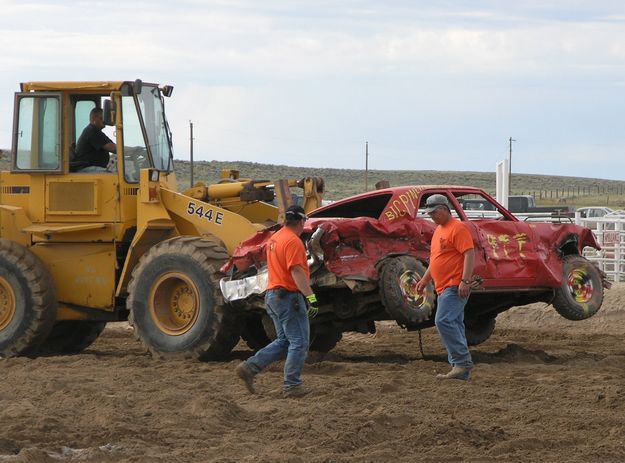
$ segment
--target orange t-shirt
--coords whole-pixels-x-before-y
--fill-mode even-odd
[[[430,275],[434,281],[437,293],[441,294],[445,288],[457,285],[461,283],[464,261],[464,253],[468,250],[474,248],[473,240],[469,231],[465,224],[455,218],[451,217],[445,225],[438,225],[432,237],[431,243],[430,266],[429,264]]]
[[[280,287],[292,291],[299,291],[291,275],[291,269],[296,266],[302,267],[305,271],[307,276],[309,276],[309,271],[305,248],[301,239],[292,230],[285,226],[281,229],[271,236],[266,247],[268,270],[268,289],[272,289]]]

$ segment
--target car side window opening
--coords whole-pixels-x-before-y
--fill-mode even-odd
[[[507,217],[500,211],[496,205],[491,202],[488,198],[478,193],[461,193],[454,193],[454,194],[459,203],[463,208],[464,213],[468,221],[487,220],[507,220]]]
[[[416,217],[423,219],[433,221],[429,215],[425,211],[427,198],[434,194],[441,194],[447,197],[448,200],[451,207],[450,209],[452,217],[459,219],[461,219],[461,216],[456,209],[456,208],[448,194],[445,192],[439,192],[436,191],[423,194],[419,202],[419,209]]]
[[[374,196],[370,196],[344,204],[338,204],[323,208],[322,210],[311,213],[310,217],[340,217],[345,218],[368,217],[376,219],[380,218],[392,197],[391,193],[386,193]]]

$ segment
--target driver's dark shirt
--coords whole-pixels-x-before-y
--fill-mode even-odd
[[[74,162],[86,162],[90,166],[97,166],[106,168],[108,164],[110,155],[108,151],[101,148],[108,143],[113,143],[108,136],[93,124],[89,124],[83,131],[76,144]]]

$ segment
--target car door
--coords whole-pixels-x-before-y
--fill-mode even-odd
[[[448,197],[451,207],[451,212],[452,216],[464,222],[472,236],[475,247],[475,257],[473,275],[479,275],[484,281],[484,287],[489,286],[491,281],[496,281],[496,267],[491,263],[487,261],[485,252],[481,245],[482,240],[479,235],[479,229],[472,224],[462,212],[463,205],[466,205],[467,209],[477,214],[481,214],[485,211],[481,209],[478,210],[472,209],[476,203],[475,201],[457,201],[451,191],[444,189],[432,189],[425,190],[421,195],[419,204],[424,207],[427,197],[433,194],[442,194]],[[423,213],[424,220],[431,220]]]
[[[480,194],[486,200],[490,202],[495,210],[491,212],[476,214],[470,211],[462,210],[461,214],[471,230],[476,246],[476,264],[474,273],[479,274],[484,280],[484,288],[531,286],[536,284],[537,257],[531,224],[517,220],[491,198]]]

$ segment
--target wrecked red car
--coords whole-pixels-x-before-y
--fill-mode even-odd
[[[346,331],[375,332],[375,321],[389,319],[410,330],[433,326],[436,307],[436,295],[432,285],[422,296],[415,292],[415,285],[428,266],[430,241],[436,225],[421,211],[429,195],[445,194],[452,206],[452,215],[466,223],[473,237],[476,251],[474,274],[479,276],[477,287],[472,291],[465,310],[465,328],[469,345],[476,345],[488,339],[494,330],[497,315],[513,307],[538,302],[551,303],[559,314],[570,320],[587,319],[598,311],[603,301],[603,289],[610,286],[601,271],[581,255],[584,247],[600,248],[591,230],[569,223],[541,223],[521,221],[482,190],[470,187],[450,186],[407,186],[374,191],[348,198],[320,208],[311,213],[302,236],[308,248],[312,285],[320,305],[319,315],[311,321],[311,349],[326,351],[332,348]],[[222,280],[222,291],[233,307],[247,314],[246,326],[242,336],[252,348],[262,347],[272,337],[273,327],[265,313],[262,297],[266,287],[265,242],[277,230],[277,226],[260,232],[240,245],[230,260],[222,269],[229,277]],[[474,203],[488,204],[485,208],[475,210]]]

